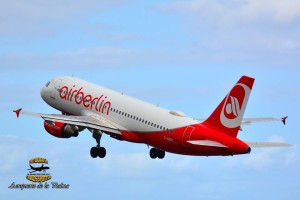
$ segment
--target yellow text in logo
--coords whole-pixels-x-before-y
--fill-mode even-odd
[[[36,158],[34,158],[29,161],[30,164],[35,163],[44,163],[48,164],[48,160],[44,158],[38,157]]]

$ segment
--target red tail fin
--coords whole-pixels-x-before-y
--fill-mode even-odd
[[[208,126],[212,128],[217,129],[231,136],[236,137],[240,128],[244,113],[252,88],[255,79],[243,75],[240,79],[225,98],[222,101],[212,114],[211,114],[209,118],[202,123],[203,125]]]

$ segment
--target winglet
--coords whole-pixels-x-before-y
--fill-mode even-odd
[[[20,113],[22,110],[22,108],[12,111],[15,112],[17,116],[18,118],[20,114]]]
[[[282,118],[281,119],[284,125],[286,124],[286,119],[289,117],[287,116],[286,116]]]

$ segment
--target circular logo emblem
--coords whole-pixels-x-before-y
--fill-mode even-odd
[[[29,161],[29,168],[30,166],[29,172],[26,177],[27,180],[34,182],[44,182],[49,180],[52,178],[50,174],[46,172],[51,168],[48,166],[48,160],[44,158],[38,157],[39,158],[34,158]]]

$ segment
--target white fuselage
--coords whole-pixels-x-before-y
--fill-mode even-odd
[[[162,108],[142,101],[112,90],[72,77],[58,77],[51,80],[50,83],[43,87],[41,91],[41,95],[44,101],[56,109],[68,114],[81,116],[82,115],[96,114],[102,116],[128,130],[136,132],[146,132],[159,131],[169,129],[173,129],[199,123],[199,122],[183,115],[182,113],[174,111],[170,111]]]

